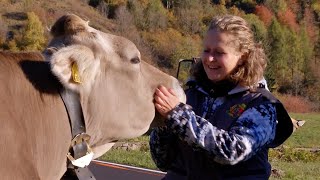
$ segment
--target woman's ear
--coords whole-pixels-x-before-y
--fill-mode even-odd
[[[243,52],[245,53],[242,53],[237,64],[238,65],[240,66],[244,64],[243,63],[247,60],[248,56],[249,53],[247,52]]]
[[[72,46],[65,47],[53,53],[50,59],[51,69],[53,73],[60,81],[64,87],[78,92],[82,89],[87,91],[91,89],[92,85],[94,82],[95,78],[99,72],[100,61],[94,57],[92,50],[87,47],[79,45],[70,45]]]

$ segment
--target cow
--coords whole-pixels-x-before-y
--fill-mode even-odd
[[[1,125],[0,132],[0,160],[1,164],[0,171],[1,179],[8,180],[17,179],[32,180],[57,180],[61,178],[67,169],[67,155],[73,138],[67,109],[61,95],[61,89],[66,89],[78,95],[82,110],[85,124],[86,134],[90,136],[89,145],[93,153],[93,158],[97,158],[106,152],[116,141],[140,136],[147,132],[156,114],[153,102],[153,95],[156,88],[161,84],[173,88],[182,102],[185,102],[185,95],[177,79],[148,64],[142,60],[140,53],[134,43],[125,38],[102,32],[90,26],[88,22],[73,14],[68,14],[59,18],[51,28],[52,39],[43,52],[30,52],[22,53],[0,52],[0,121]]]

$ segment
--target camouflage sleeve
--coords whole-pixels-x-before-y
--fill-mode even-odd
[[[171,130],[166,127],[159,127],[154,129],[153,129],[150,135],[150,141],[149,141],[151,156],[156,165],[160,170],[165,171],[169,168],[172,161],[175,156],[176,151],[175,150],[172,146],[175,141],[176,137],[174,134],[172,134]]]
[[[239,118],[229,131],[222,130],[214,126],[208,121],[196,115],[190,106],[184,104],[180,104],[168,115],[167,126],[171,128],[175,134],[179,135],[179,138],[187,142],[187,143],[195,148],[202,148],[210,155],[212,155],[213,160],[222,164],[230,164],[232,165],[249,158],[262,148],[273,140],[275,136],[276,114],[275,106],[272,104],[261,105],[257,107],[253,107],[246,110]]]

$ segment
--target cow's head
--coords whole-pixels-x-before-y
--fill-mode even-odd
[[[75,15],[70,14],[62,17],[55,23],[51,30],[53,38],[44,52],[46,59],[51,62],[51,67],[53,72],[65,87],[80,93],[88,134],[92,135],[92,142],[98,146],[118,139],[135,137],[141,135],[147,131],[155,115],[155,110],[153,102],[153,95],[156,87],[161,84],[175,89],[183,103],[185,100],[185,95],[178,82],[175,78],[164,73],[143,61],[139,51],[136,46],[132,42],[125,38],[105,33],[90,27],[87,22]]]

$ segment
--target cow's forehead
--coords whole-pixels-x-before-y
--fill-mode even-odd
[[[112,54],[112,55],[117,54],[121,57],[124,58],[140,57],[140,53],[134,43],[127,39],[122,37],[109,34],[103,32],[91,27],[87,21],[84,21],[80,18],[74,15],[69,15],[72,17],[65,16],[61,18],[56,22],[51,31],[51,33],[54,37],[48,46],[49,48],[53,47],[59,49],[66,46],[73,45],[77,44],[86,46],[93,50],[95,54],[105,55]]]
[[[88,33],[93,35],[94,36],[90,39],[90,43],[99,45],[104,51],[105,52],[109,52],[114,51],[114,48],[110,37],[106,36],[108,35],[104,33],[91,27],[88,24]],[[81,36],[81,34],[79,35]],[[79,38],[81,39],[81,37]]]
[[[140,53],[137,48],[135,44],[126,38],[114,35],[105,33],[101,31],[95,29],[89,26],[88,27],[88,32],[94,34],[94,39],[90,39],[93,40],[90,42],[99,44],[100,47],[104,49],[104,52],[115,52],[121,56],[121,57],[132,56],[136,56],[140,57]]]

